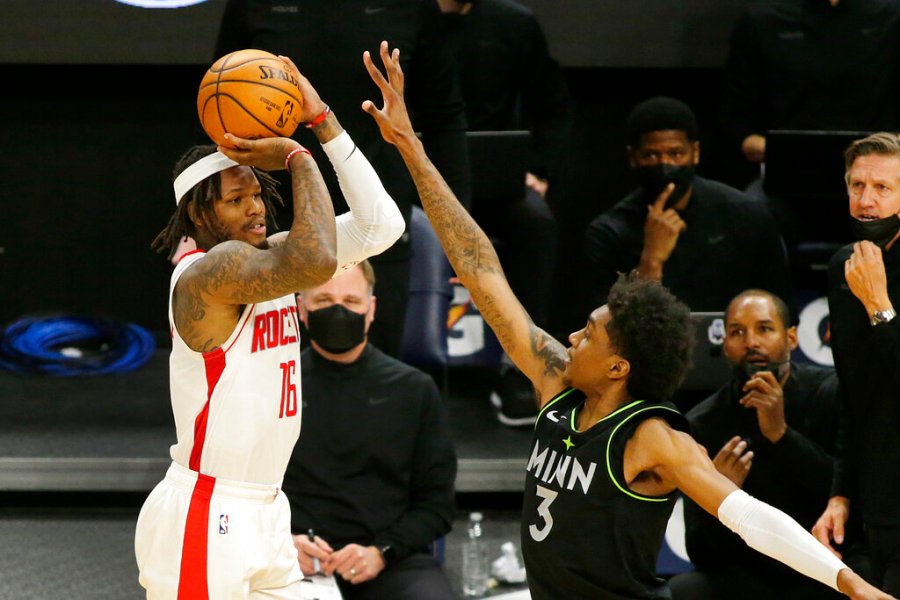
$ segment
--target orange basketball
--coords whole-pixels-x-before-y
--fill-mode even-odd
[[[216,60],[207,71],[200,84],[197,99],[198,114],[203,129],[216,144],[228,146],[223,134],[228,133],[247,139],[257,139],[267,137],[291,136],[298,126],[303,99],[298,86],[298,73],[272,53],[255,49],[246,49],[230,53]]]

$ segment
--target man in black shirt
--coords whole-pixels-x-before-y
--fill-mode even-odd
[[[765,205],[726,185],[696,176],[694,172],[700,155],[696,119],[689,107],[676,99],[660,97],[648,100],[636,106],[628,118],[628,157],[641,186],[590,223],[585,234],[585,249],[592,266],[591,275],[595,303],[603,303],[618,273],[636,269],[644,276],[661,282],[694,311],[719,311],[739,292],[751,288],[764,289],[784,299],[793,310],[794,301],[784,246],[771,215]]]
[[[748,290],[738,295],[726,308],[723,353],[734,368],[734,378],[686,414],[694,438],[705,447],[719,471],[748,493],[788,513],[807,530],[811,528],[829,495],[840,412],[839,384],[833,369],[791,362],[790,354],[797,344],[797,329],[791,326],[788,308],[780,298],[762,290]],[[840,597],[836,592],[747,547],[740,539],[689,499],[685,501],[686,545],[695,570],[672,578],[670,582],[675,600],[718,598],[779,599]]]
[[[384,37],[402,49],[408,77],[410,107],[415,125],[428,149],[465,205],[470,205],[470,178],[466,130],[465,105],[461,96],[453,54],[440,30],[438,6],[426,0],[395,0],[374,4],[365,0],[316,0],[301,2],[297,0],[229,0],[224,11],[215,51],[217,57],[242,48],[257,48],[292,57],[304,75],[317,83],[317,88],[348,130],[354,132],[354,141],[370,161],[409,224],[411,206],[417,202],[414,186],[402,164],[381,138],[369,119],[360,109],[361,100],[372,95],[372,83],[359,64],[362,51],[374,49]],[[407,306],[410,252],[408,231],[393,247],[373,260],[379,272],[379,320],[372,324],[371,340],[390,356],[399,357]],[[329,172],[325,178],[338,213],[342,212],[343,195],[337,180]]]
[[[894,302],[900,302],[900,252],[896,244],[900,231],[900,144],[895,133],[878,133],[851,144],[845,154],[851,226],[859,242],[844,247],[833,256],[829,268],[829,307],[831,326],[831,340],[837,372],[845,392],[845,414],[847,419],[848,445],[838,456],[831,500],[813,530],[822,543],[842,542],[845,524],[849,514],[861,515],[866,527],[874,577],[888,591],[900,596],[900,479],[897,475],[900,453],[897,434],[900,417],[900,320],[895,319]]]
[[[375,314],[374,271],[366,261],[327,283],[300,294],[300,316],[308,328],[312,345],[301,354],[303,430],[286,471],[283,488],[291,504],[291,526],[302,572],[308,576],[316,571],[316,560],[324,573],[335,576],[345,600],[420,599],[452,600],[454,596],[445,575],[427,547],[450,530],[454,515],[455,454],[450,438],[445,410],[435,383],[427,374],[385,355],[365,339]]]

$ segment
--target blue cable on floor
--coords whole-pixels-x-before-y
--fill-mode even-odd
[[[21,373],[43,373],[57,376],[100,375],[132,371],[146,363],[154,353],[156,346],[153,336],[145,329],[133,323],[122,323],[113,319],[85,316],[58,316],[26,316],[14,322],[3,331],[0,340],[0,367]]]

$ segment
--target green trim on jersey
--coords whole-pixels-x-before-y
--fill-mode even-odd
[[[622,406],[606,416],[600,419],[595,423],[591,427],[613,417],[618,414],[634,406],[644,402],[643,400],[636,400],[629,404]],[[576,427],[576,413],[578,406],[572,408],[571,421],[571,427],[574,432],[581,432]]]
[[[607,471],[611,481],[621,492],[634,499],[651,502],[666,502],[671,500],[671,495],[663,498],[643,496],[632,492],[621,485],[616,479],[611,468],[610,453],[611,444],[618,429],[636,415],[649,410],[660,409],[680,414],[678,411],[664,406],[650,406],[636,411],[627,417],[614,428],[608,439],[606,451],[606,457]],[[622,408],[627,408],[644,401],[641,400]]]

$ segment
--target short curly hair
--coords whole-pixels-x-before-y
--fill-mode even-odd
[[[629,362],[631,370],[626,385],[630,398],[659,401],[670,399],[681,384],[687,371],[691,367],[694,342],[694,332],[689,308],[658,282],[646,279],[634,272],[621,276],[610,290],[607,304],[611,317],[606,326],[606,330],[612,344],[618,353]]]

